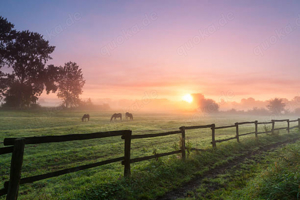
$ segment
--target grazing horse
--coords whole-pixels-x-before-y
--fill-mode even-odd
[[[90,116],[89,114],[84,114],[82,118],[82,122],[85,121],[86,118],[89,122]]]
[[[130,118],[130,120],[133,120],[133,116],[132,113],[126,112],[125,115],[126,119]]]
[[[112,119],[116,120],[116,118],[120,118],[121,121],[122,119],[122,114],[120,113],[114,113],[112,116],[110,121],[112,121]]]

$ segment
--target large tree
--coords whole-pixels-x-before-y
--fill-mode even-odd
[[[7,51],[6,47],[13,42],[16,36],[16,31],[12,28],[14,28],[14,25],[11,23],[7,21],[7,19],[0,16],[0,99],[2,98],[5,91],[9,82],[9,79],[8,74],[4,73],[1,68],[2,68],[6,65],[7,67],[10,63],[9,61],[10,53],[11,52]]]
[[[16,107],[28,107],[30,104],[35,103],[44,90],[46,89],[47,93],[56,91],[58,86],[54,85],[58,75],[58,67],[54,67],[53,65],[46,67],[46,62],[51,59],[50,54],[54,51],[55,47],[49,45],[49,42],[44,39],[43,36],[38,33],[27,31],[21,31],[21,32],[12,30],[13,25],[6,20],[0,17],[0,23],[4,24],[0,31],[1,31],[0,38],[0,67],[6,66],[7,67],[11,67],[13,70],[11,74],[2,74],[0,88],[2,91],[5,98],[5,105]]]
[[[6,49],[7,46],[13,42],[16,36],[16,31],[12,28],[14,28],[14,25],[11,23],[7,21],[7,19],[0,16],[0,70],[5,64],[9,64],[8,60],[9,56],[9,52]]]
[[[285,109],[285,103],[283,103],[283,99],[276,98],[271,100],[270,100],[268,105],[267,106],[267,107],[271,113],[276,114],[281,114]]]
[[[82,89],[85,83],[85,81],[83,78],[82,70],[79,67],[75,62],[67,62],[69,63],[65,63],[64,67],[60,67],[60,77],[58,83],[59,83],[58,88],[58,97],[62,99],[65,107],[67,108],[71,107],[75,107],[79,105],[80,103],[79,95],[82,94]]]
[[[5,100],[7,104],[16,107],[28,107],[32,103],[36,103],[39,95],[46,89],[48,93],[51,91],[55,92],[57,88],[52,80],[52,84],[49,84],[48,69],[45,65],[48,60],[51,59],[50,54],[54,51],[55,47],[54,46],[50,46],[48,41],[44,40],[42,35],[35,33],[27,31],[17,32],[15,41],[6,47],[7,51],[11,52],[9,57],[10,65],[13,69],[12,77],[13,79],[12,84],[7,91],[5,95]],[[51,75],[53,70],[51,66],[51,71]]]

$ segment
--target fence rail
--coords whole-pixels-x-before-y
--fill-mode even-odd
[[[287,130],[289,128],[287,127],[283,127],[279,128],[275,128],[272,130]]]
[[[298,119],[294,120],[290,120],[289,122],[298,122]]]
[[[135,158],[130,160],[130,163],[133,163],[147,160],[155,158],[157,158],[170,155],[177,154],[183,152],[180,150],[176,150],[178,151],[173,151],[171,152],[158,154],[150,156],[147,156],[139,158]],[[122,163],[123,165],[123,162]]]
[[[210,128],[212,132],[212,147],[216,149],[216,143],[218,143],[235,139],[239,142],[239,137],[254,134],[257,139],[259,134],[268,133],[274,133],[275,130],[284,130],[291,131],[289,129],[300,128],[300,118],[293,120],[286,119],[278,120],[271,120],[271,122],[260,122],[256,121],[246,122],[238,122],[233,125],[216,127],[215,124],[202,125],[196,126],[183,126],[178,129],[180,130],[153,134],[133,135],[131,130],[125,130],[105,132],[99,132],[87,134],[75,134],[56,136],[27,137],[23,138],[4,138],[4,146],[13,145],[8,147],[0,148],[0,155],[12,153],[12,156],[10,170],[10,179],[4,183],[4,188],[0,189],[0,196],[7,194],[6,199],[17,199],[19,186],[20,184],[31,183],[36,181],[58,176],[69,173],[96,167],[112,163],[119,162],[124,166],[124,176],[130,176],[131,171],[130,168],[130,164],[147,160],[181,153],[182,160],[185,160],[186,156],[186,151],[185,140],[186,130],[197,129]],[[114,137],[119,135],[124,141],[124,156],[94,163],[66,169],[29,177],[21,178],[21,172],[23,160],[24,150],[26,144],[37,144],[58,142],[62,142],[110,137]],[[152,155],[133,159],[130,158],[131,152],[131,139],[139,139],[168,136],[176,134],[181,134],[181,145],[180,150]],[[216,135],[215,130],[229,128],[235,128],[235,136],[228,138],[216,140]],[[246,124],[254,124],[254,132],[239,134],[239,127]],[[265,125],[268,124],[272,124],[272,131],[258,132],[258,125]],[[287,127],[283,127],[275,128],[275,122],[287,122]],[[290,123],[298,121],[298,125],[290,127]],[[190,148],[190,150],[203,151],[207,151],[203,149]]]
[[[251,124],[253,124],[257,121],[254,121],[250,122],[237,122],[238,125]]]
[[[243,136],[253,134],[257,133],[255,132],[248,132],[250,133],[239,134],[239,136]]]
[[[265,132],[257,132],[258,136],[260,134],[268,133],[272,133],[272,131],[267,131]]]
[[[13,148],[15,147],[12,146],[10,147],[8,147],[0,148],[0,155],[11,153],[13,152]]]
[[[194,126],[184,126],[184,127],[186,130],[191,129],[207,128],[211,128],[213,125],[214,124],[210,124],[208,125]]]
[[[6,195],[7,193],[7,188],[4,188],[0,189],[0,196]]]
[[[183,132],[179,131],[171,131],[169,132],[159,133],[155,134],[151,134],[137,135],[133,135],[132,134],[131,139],[138,139],[145,138],[156,137],[169,135],[181,133]]]
[[[120,158],[116,158],[103,161],[95,163],[89,164],[71,168],[66,169],[48,173],[40,175],[33,176],[20,179],[20,184],[31,183],[35,182],[36,181],[45,179],[58,176],[69,173],[79,171],[104,165],[124,160],[124,157],[118,157]],[[8,182],[4,183],[7,184],[8,184]]]
[[[215,140],[215,142],[221,142],[228,141],[234,139],[236,139],[236,137],[230,137],[232,138],[228,138],[220,140]]]
[[[273,120],[271,121],[278,122],[282,122],[289,121],[289,119],[283,119],[281,120]]]
[[[272,122],[258,122],[258,124],[272,124]]]
[[[294,127],[289,127],[291,128],[289,129],[300,128],[299,126],[292,126]]]
[[[121,136],[125,133],[131,132],[131,130],[122,130],[120,131],[100,132],[93,133],[87,134],[73,134],[57,136],[50,136],[30,137],[25,137],[25,144],[39,144],[43,143],[62,142],[78,140],[81,140],[92,139],[109,137],[116,136]],[[14,145],[14,140],[17,138],[5,138],[4,141],[4,145]]]

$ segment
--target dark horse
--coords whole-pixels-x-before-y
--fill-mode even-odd
[[[90,116],[89,114],[84,114],[82,118],[82,122],[85,121],[86,118],[89,122]]]
[[[112,116],[110,121],[112,121],[112,119],[116,120],[116,118],[120,118],[121,121],[122,119],[122,114],[120,113],[114,113]]]
[[[133,116],[132,113],[126,112],[125,115],[126,119],[130,118],[128,119],[133,120]]]

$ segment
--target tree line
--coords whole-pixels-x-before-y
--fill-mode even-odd
[[[82,89],[85,83],[83,76],[82,69],[74,62],[67,62],[62,66],[46,65],[47,61],[53,58],[50,55],[55,51],[55,46],[51,46],[47,40],[45,40],[41,34],[27,30],[23,31],[18,31],[14,29],[14,25],[5,18],[0,15],[0,99],[4,102],[2,106],[5,107],[9,107],[22,108],[31,107],[37,104],[38,98],[45,90],[47,94],[57,92],[58,98],[62,99],[64,107],[74,107],[80,104],[79,96],[83,91]]]
[[[257,108],[255,107],[251,110],[246,111],[249,114],[272,114],[279,115],[284,113],[288,114],[292,113],[287,109],[286,110],[286,105],[281,98],[275,98],[270,100],[269,100],[267,106],[266,104],[266,109],[264,108]],[[196,94],[192,94],[194,100],[198,105],[198,111],[200,111],[204,113],[216,113],[220,112],[219,109],[220,108],[219,104],[212,99],[205,98],[203,94],[199,93],[194,93]],[[226,111],[221,111],[230,114],[243,114],[245,111],[240,111],[233,109]],[[295,114],[300,112],[300,108],[295,110]]]
[[[224,113],[231,114],[245,114],[262,115],[266,115],[270,114],[274,115],[291,114],[299,114],[300,112],[300,108],[296,108],[294,111],[290,111],[290,110],[286,108],[286,104],[282,101],[284,100],[279,98],[276,98],[269,100],[268,103],[264,109],[264,107],[258,108],[259,107],[254,107],[251,109],[246,111],[242,110],[230,109],[232,110],[223,111]]]

